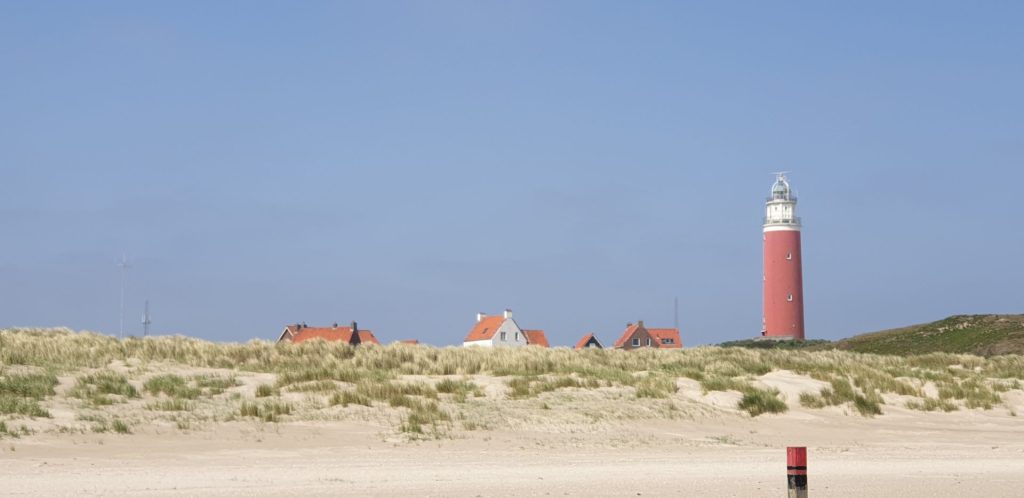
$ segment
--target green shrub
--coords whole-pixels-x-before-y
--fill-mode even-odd
[[[585,388],[592,389],[601,387],[600,381],[592,378],[580,379],[565,375],[553,377],[542,377],[532,376],[516,377],[506,382],[510,389],[508,397],[511,399],[520,399],[524,398],[535,397],[542,393],[549,392],[564,388]]]
[[[212,396],[221,394],[228,389],[239,385],[235,377],[230,376],[226,377],[211,375],[198,375],[191,378],[195,382],[196,387],[202,390],[203,394]]]
[[[824,408],[827,404],[824,398],[819,394],[804,392],[802,392],[799,397],[800,405],[807,408],[815,408],[817,409]]]
[[[330,399],[329,402],[331,406],[340,405],[346,407],[351,404],[354,404],[366,406],[372,406],[372,400],[368,397],[351,390],[345,390],[333,394]]]
[[[138,398],[140,393],[130,384],[125,376],[111,371],[99,371],[94,373],[81,376],[77,378],[76,385],[69,391],[68,396],[85,400],[95,405],[103,405],[110,404],[115,401],[107,395],[114,395],[126,398]]]
[[[54,388],[58,382],[56,377],[53,373],[34,374],[0,375],[0,414],[22,415],[32,417],[50,417],[50,413],[41,406],[39,402],[45,398],[55,394]]]
[[[668,398],[673,394],[677,392],[678,388],[674,378],[670,378],[654,375],[649,375],[637,382],[636,389],[636,394],[637,398]]]
[[[146,406],[147,409],[157,411],[192,411],[194,408],[194,404],[182,398],[171,398],[157,401]]]
[[[290,404],[274,400],[270,400],[262,403],[254,402],[244,402],[240,405],[239,414],[243,417],[256,417],[268,422],[280,422],[280,415],[289,415],[292,411],[292,407]]]
[[[131,434],[129,426],[125,423],[118,419],[112,421],[111,427],[116,433],[121,434]]]
[[[928,397],[921,400],[908,400],[905,405],[909,409],[924,411],[934,411],[941,410],[945,412],[955,411],[958,409],[957,405],[946,400],[945,400]]]
[[[292,392],[332,392],[337,391],[341,388],[333,381],[329,380],[321,380],[317,381],[313,381],[290,385],[287,389]]]
[[[786,403],[779,399],[777,390],[767,390],[755,388],[749,388],[744,392],[737,408],[746,411],[753,417],[766,413],[785,413],[788,409]]]
[[[18,397],[7,394],[0,394],[0,414],[7,414],[22,415],[32,417],[50,418],[51,416],[49,412],[41,406],[39,402],[35,399]]]
[[[152,377],[144,383],[143,387],[145,391],[157,396],[162,393],[172,398],[195,399],[200,395],[200,389],[190,386],[188,380],[182,376],[171,374],[165,374]]]
[[[30,398],[37,400],[41,400],[47,396],[51,396],[55,394],[54,388],[59,383],[56,377],[53,373],[33,374],[25,374],[3,375],[0,371],[0,395],[10,395],[15,397]]]
[[[268,384],[260,384],[256,389],[256,397],[263,397],[276,396],[279,391],[272,386]]]
[[[859,395],[855,395],[854,406],[862,416],[868,417],[881,414],[882,412],[880,407],[878,401],[858,394]]]
[[[714,391],[728,391],[733,390],[742,392],[750,387],[749,382],[722,376],[705,376],[700,382],[703,391],[706,393]]]
[[[449,379],[446,378],[440,381],[434,386],[438,393],[451,394],[456,402],[461,403],[466,401],[467,397],[471,394],[475,397],[480,397],[484,395],[483,389],[470,381]]]

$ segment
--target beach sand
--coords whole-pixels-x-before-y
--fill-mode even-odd
[[[978,496],[995,497],[1024,497],[1024,422],[1005,409],[926,413],[887,404],[884,415],[866,419],[844,408],[806,409],[791,401],[789,413],[752,418],[732,408],[730,393],[703,394],[683,378],[675,401],[689,408],[676,420],[639,418],[586,424],[569,412],[562,415],[572,424],[524,424],[514,429],[459,431],[439,440],[408,441],[389,426],[373,420],[257,422],[245,421],[223,422],[188,431],[162,426],[139,427],[132,435],[41,433],[22,438],[0,440],[0,496],[225,496],[637,496],[777,497],[785,494],[785,446],[808,446],[810,496],[905,497]],[[762,377],[761,382],[779,388],[790,401],[802,390],[817,390],[816,381],[780,371]],[[559,419],[558,410],[573,410],[572,404],[557,405],[546,419]],[[1008,396],[1013,407],[1022,404],[1021,392]]]

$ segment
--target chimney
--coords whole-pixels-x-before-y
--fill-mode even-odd
[[[627,326],[627,328],[632,327],[633,323],[631,322],[627,322],[626,328]]]
[[[479,322],[483,320],[483,318],[487,316],[486,314],[482,312],[478,312],[476,317],[476,321]]]
[[[644,323],[643,320],[639,320],[637,323],[639,327],[644,327]]]
[[[503,317],[506,319],[512,318],[512,310],[507,308],[506,308],[503,314]]]
[[[353,346],[358,346],[361,342],[358,329],[357,322],[353,321],[351,324],[351,330],[352,330],[350,339],[349,343]]]
[[[334,322],[332,326],[332,327],[336,329],[338,326],[337,322]]]

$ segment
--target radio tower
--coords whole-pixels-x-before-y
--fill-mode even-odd
[[[148,336],[149,328],[151,321],[149,310],[149,303],[148,299],[145,301],[144,312],[142,319],[143,331],[144,332],[143,337]]]
[[[796,215],[796,199],[784,172],[778,172],[767,202],[763,228],[764,260],[764,272],[763,276],[764,294],[762,337],[780,340],[803,340],[805,336],[802,279],[801,220]]]

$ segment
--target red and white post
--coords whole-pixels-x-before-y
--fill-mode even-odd
[[[787,466],[788,498],[807,498],[808,494],[807,477],[807,462],[806,447],[787,447]]]
[[[767,339],[786,340],[804,340],[804,315],[802,277],[801,220],[796,215],[796,198],[785,175],[777,172],[777,177],[766,203],[766,213],[763,227],[764,261],[763,317],[762,336]]]

